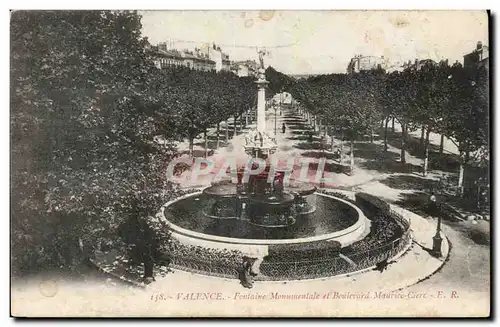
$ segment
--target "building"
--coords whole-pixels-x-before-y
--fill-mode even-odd
[[[413,61],[409,60],[408,62],[404,62],[402,66],[402,67],[405,71],[406,69],[421,70],[425,65],[430,65],[434,66],[438,64],[438,63],[431,59],[416,59]],[[444,61],[447,65],[448,59]]]
[[[468,54],[464,55],[464,65],[463,65],[465,69],[478,69],[482,67],[489,68],[489,50],[488,46],[483,45],[482,42],[478,42],[475,50]]]
[[[194,65],[195,65],[194,69],[202,71],[215,71],[216,69],[216,65],[215,61],[209,59],[208,55],[202,53],[200,49],[196,48],[195,50],[194,57]]]
[[[282,104],[288,105],[292,104],[292,99],[293,99],[291,94],[287,92],[281,92],[283,93],[278,93],[273,96],[272,101],[275,104]]]
[[[215,61],[209,59],[208,56],[202,53],[196,48],[194,52],[186,50],[180,51],[173,49],[167,50],[167,43],[159,43],[157,47],[151,47],[150,51],[151,51],[155,65],[160,69],[171,66],[181,67],[180,66],[202,71],[215,71]]]
[[[245,77],[249,76],[253,77],[257,75],[257,72],[258,68],[257,63],[253,60],[248,60],[244,61],[237,61],[232,63],[231,66],[231,71],[240,77]]]
[[[379,69],[383,69],[385,70],[388,65],[387,61],[382,55],[381,57],[357,55],[351,59],[347,67],[347,73],[349,74],[358,73],[362,71],[374,70]]]
[[[200,49],[200,53],[207,55],[209,59],[215,62],[215,70],[218,72],[222,70],[225,71],[231,71],[231,62],[228,54],[224,53],[218,45],[217,47],[214,43],[212,46],[208,46]]]
[[[184,66],[184,61],[181,55],[178,51],[170,51],[166,50],[154,49],[153,52],[154,61],[156,66],[160,69],[162,69],[169,66]]]

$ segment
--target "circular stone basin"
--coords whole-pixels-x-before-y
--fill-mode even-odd
[[[210,196],[215,197],[219,197],[223,198],[230,197],[236,197],[237,193],[237,188],[235,184],[217,184],[219,185],[214,185],[207,188],[203,190],[203,193]]]
[[[251,240],[276,240],[289,240],[309,238],[320,238],[327,235],[339,233],[347,229],[354,228],[361,223],[362,215],[361,211],[351,204],[338,198],[317,194],[311,196],[316,196],[316,210],[312,213],[298,216],[294,224],[281,228],[268,228],[255,225],[246,220],[232,219],[213,219],[203,214],[204,207],[207,203],[199,192],[174,201],[166,205],[163,213],[173,230],[187,234],[191,232],[198,235],[207,235],[221,238],[233,238]]]
[[[317,188],[315,186],[308,183],[298,182],[293,182],[288,186],[284,188],[290,192],[295,193],[301,196],[305,196],[309,195],[314,194]]]

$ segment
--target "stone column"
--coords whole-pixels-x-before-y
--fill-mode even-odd
[[[258,93],[257,114],[257,131],[261,132],[265,132],[265,107],[266,103],[265,94],[265,89],[268,82],[265,80],[260,79],[256,82],[258,86]]]

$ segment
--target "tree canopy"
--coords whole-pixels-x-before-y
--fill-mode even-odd
[[[17,11],[11,15],[11,178],[12,261],[15,274],[51,267],[73,267],[81,256],[76,251],[79,237],[89,244],[98,244],[102,238],[113,237],[121,224],[134,215],[143,217],[155,215],[163,203],[177,194],[176,187],[168,181],[165,174],[168,163],[178,152],[172,141],[189,137],[209,126],[246,110],[256,95],[254,83],[249,79],[226,73],[201,72],[183,68],[157,69],[154,64],[147,39],[141,37],[141,16],[131,11]],[[164,135],[168,142],[162,145],[154,141],[157,135]]]

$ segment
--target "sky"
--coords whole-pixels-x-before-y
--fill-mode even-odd
[[[220,45],[223,51],[229,54],[231,60],[258,59],[256,47],[265,47],[269,53],[265,58],[265,66],[270,65],[282,72],[289,74],[310,74],[344,72],[351,58],[356,54],[378,56],[383,56],[391,62],[398,62],[418,59],[449,60],[450,64],[457,60],[463,63],[463,55],[474,50],[478,41],[488,46],[488,19],[486,11],[306,11],[281,10],[283,11],[142,11],[143,36],[147,37],[152,45],[164,41],[173,41],[173,46],[178,49],[192,49],[214,43]]]

